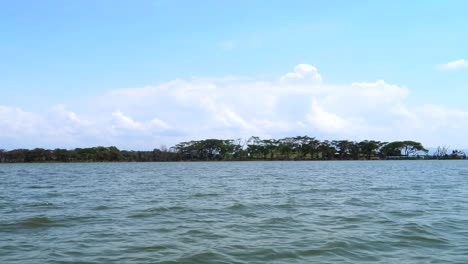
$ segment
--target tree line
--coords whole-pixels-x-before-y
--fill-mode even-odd
[[[412,141],[404,141],[384,142],[372,140],[365,140],[360,142],[345,140],[327,140],[321,141],[313,137],[305,136],[298,136],[279,139],[262,139],[258,137],[252,137],[246,140],[237,139],[237,140],[210,139],[182,142],[170,148],[163,147],[149,151],[134,151],[120,150],[115,147],[104,147],[78,148],[70,150],[64,149],[45,149],[41,148],[31,149],[16,149],[8,151],[0,148],[0,162],[6,163],[21,162],[122,162],[179,161],[202,161],[223,160],[227,161],[246,160],[361,160],[384,159],[414,159],[418,158],[451,159],[467,158],[462,151],[453,151],[450,155],[446,147],[441,147],[431,156],[427,155],[428,151],[420,142]]]

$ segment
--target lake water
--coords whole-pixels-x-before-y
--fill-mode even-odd
[[[236,162],[41,164],[0,164],[0,263],[261,263],[468,263],[468,162],[464,161],[321,161],[315,162]]]

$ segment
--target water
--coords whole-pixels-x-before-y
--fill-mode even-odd
[[[130,163],[56,164],[0,164],[0,263],[364,263],[467,263],[468,256],[468,163],[464,161],[372,161],[342,162],[254,162]]]

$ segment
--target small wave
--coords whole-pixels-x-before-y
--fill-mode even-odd
[[[252,248],[244,247],[240,247],[235,245],[230,247],[238,249],[234,254],[229,254],[236,256],[238,260],[245,259],[247,260],[241,263],[250,263],[254,262],[269,263],[288,263],[288,259],[295,263],[296,263],[299,256],[297,251],[285,249],[283,248],[279,249],[275,249],[271,247]],[[252,257],[256,257],[254,258],[258,261],[252,261]]]
[[[389,211],[388,213],[394,216],[403,217],[411,217],[420,216],[424,214],[426,212],[419,210],[396,210],[392,211]]]
[[[63,195],[61,193],[56,191],[51,191],[53,192],[48,192],[46,195],[46,196],[51,198],[52,197],[59,197]]]
[[[91,209],[91,210],[98,211],[102,211],[112,209],[112,207],[104,205],[99,205],[101,206],[97,206]]]
[[[42,185],[33,185],[26,187],[29,189],[50,189],[54,188],[54,186]]]
[[[212,240],[224,238],[227,236],[203,230],[196,229],[192,229],[180,234],[180,235],[192,238],[195,237],[202,239],[207,239]]]
[[[330,241],[329,243],[328,241],[324,247],[325,248],[351,248],[350,243],[349,243],[345,241]]]
[[[354,241],[330,241],[323,246],[318,249],[315,253],[331,255],[339,256],[348,260],[373,261],[377,261],[380,259],[373,254],[370,255],[363,252],[371,250],[368,248],[370,244],[369,242],[365,243],[358,243]]]
[[[368,189],[375,192],[383,191],[383,192],[387,191],[391,191],[400,190],[403,188],[399,188],[394,186],[390,186],[386,187],[372,187]]]
[[[53,203],[47,202],[40,202],[36,203],[32,203],[27,206],[33,208],[54,209],[60,209],[64,207],[57,205]]]
[[[416,242],[420,242],[428,244],[445,244],[449,242],[448,240],[444,238],[433,232],[432,228],[430,226],[413,223],[409,223],[404,225],[397,236],[398,238],[403,240]]]
[[[162,251],[170,249],[172,249],[172,247],[165,245],[151,245],[147,246],[139,246],[133,247],[129,250],[132,250],[136,252],[154,251]]]
[[[196,194],[192,194],[192,197],[200,198],[207,197],[213,197],[220,196],[220,194],[216,193],[194,193]]]
[[[151,246],[145,246],[141,248],[144,251],[158,251],[170,249],[170,247],[162,245],[155,245]]]
[[[185,210],[185,207],[177,206],[174,206],[170,207],[159,207],[149,208],[142,211],[137,212],[128,216],[131,218],[142,218],[151,217],[162,213],[176,211],[180,212]]]
[[[400,235],[399,238],[403,240],[415,242],[420,242],[426,244],[435,244],[439,246],[442,244],[447,244],[450,242],[449,241],[443,238],[434,237],[419,235]]]
[[[391,225],[396,224],[394,223],[396,222],[391,219],[383,216],[379,216],[376,220],[373,221],[378,224]]]
[[[235,203],[230,206],[226,208],[228,209],[231,210],[243,210],[249,208],[245,205],[240,203]]]
[[[184,257],[177,259],[175,263],[218,263],[222,264],[226,263],[235,263],[231,258],[223,254],[218,253],[211,250],[207,250],[207,251],[200,252]]]
[[[366,203],[363,200],[353,197],[348,199],[344,202],[344,204],[358,206],[362,206]]]
[[[284,224],[289,224],[297,221],[293,218],[289,216],[284,216],[286,217],[274,217],[267,219],[263,220],[262,223],[263,224],[273,225]]]
[[[231,214],[241,215],[245,217],[257,217],[259,213],[268,211],[275,207],[271,206],[273,205],[263,204],[246,204],[237,202],[225,208],[228,212],[233,213]]]
[[[195,229],[191,229],[193,230],[189,230],[183,233],[182,235],[191,235],[189,236],[196,235],[203,235],[207,233],[207,232]]]
[[[413,232],[419,234],[435,235],[433,233],[428,230],[432,227],[428,226],[414,223],[409,223],[407,224],[406,224],[402,227],[406,230],[405,231]]]
[[[56,220],[59,221],[59,222],[64,224],[67,223],[86,223],[91,222],[96,220],[96,217],[94,216],[67,216]]]
[[[312,188],[308,190],[310,191],[308,192],[316,192],[331,193],[340,192],[344,191],[342,189],[334,188]]]
[[[8,232],[12,232],[17,231],[23,229],[34,229],[56,227],[60,227],[71,226],[77,224],[82,224],[90,222],[95,220],[95,217],[83,216],[58,216],[53,218],[53,219],[47,216],[34,216],[27,218],[21,220],[13,223],[5,224],[0,225],[0,231]]]
[[[345,223],[356,223],[365,221],[369,219],[369,217],[364,215],[360,216],[359,215],[356,215],[352,216],[336,216],[337,220],[338,220]]]
[[[288,203],[286,203],[278,204],[273,207],[275,207],[279,209],[295,209],[295,207],[294,207],[296,204],[292,202]]]
[[[307,249],[309,250],[305,250],[297,251],[296,253],[297,255],[303,257],[314,256],[318,256],[326,254],[328,251],[329,250],[317,249]]]
[[[23,220],[18,223],[19,225],[20,226],[24,228],[40,228],[49,226],[53,224],[54,223],[49,217],[45,216],[34,216],[36,217],[31,217]]]

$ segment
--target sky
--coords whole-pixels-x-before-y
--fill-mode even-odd
[[[422,142],[426,147],[449,146],[455,148],[468,148],[468,112],[468,30],[468,1],[340,1],[336,0],[318,1],[185,1],[53,0],[34,1],[0,1],[0,149],[27,148],[68,148],[98,146],[116,146],[122,149],[150,150],[184,141],[209,138],[246,138],[253,136],[268,138],[307,135],[320,139],[377,140],[388,141],[409,139]]]

